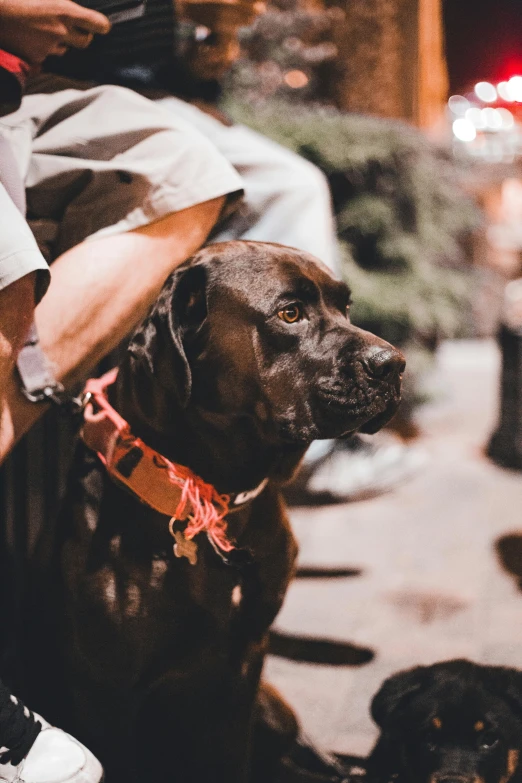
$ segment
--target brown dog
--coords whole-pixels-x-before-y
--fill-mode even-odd
[[[222,493],[245,493],[267,483],[259,495],[227,517],[227,535],[238,549],[228,554],[211,545],[203,532],[196,536],[197,563],[173,557],[168,517],[148,507],[109,477],[101,461],[83,446],[79,452],[64,517],[60,550],[61,594],[55,601],[63,613],[59,625],[60,647],[52,654],[65,673],[63,712],[58,717],[99,755],[107,770],[107,783],[239,783],[249,780],[252,717],[269,627],[279,610],[293,572],[296,550],[278,487],[291,477],[308,445],[317,438],[346,436],[364,426],[373,433],[393,415],[399,400],[404,357],[389,344],[349,323],[349,290],[312,257],[292,249],[266,243],[232,242],[207,247],[171,275],[150,315],[134,334],[110,398],[137,437],[169,460],[187,466]],[[57,703],[56,680],[48,675],[53,684],[49,712]]]

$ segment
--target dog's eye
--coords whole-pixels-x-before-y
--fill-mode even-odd
[[[295,303],[294,304],[288,305],[283,308],[279,310],[277,314],[279,318],[287,323],[292,324],[297,322],[303,318],[303,312],[302,308],[299,304]]]
[[[498,736],[492,731],[485,731],[478,739],[478,744],[480,749],[484,750],[488,750],[494,747],[498,742]]]

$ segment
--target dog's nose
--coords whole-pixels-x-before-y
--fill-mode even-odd
[[[366,349],[362,357],[362,362],[371,376],[383,380],[389,379],[392,376],[399,377],[404,371],[406,363],[404,357],[401,352],[392,347],[384,348],[373,346]]]

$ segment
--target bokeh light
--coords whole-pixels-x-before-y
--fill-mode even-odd
[[[497,92],[495,88],[491,83],[483,81],[476,84],[474,89],[475,93],[480,100],[484,102],[494,102],[497,98]]]
[[[452,127],[455,137],[461,141],[466,142],[472,142],[476,137],[476,130],[472,122],[465,118],[458,118],[453,123]]]
[[[514,76],[509,80],[508,84],[509,92],[512,96],[512,100],[519,102],[522,102],[522,76]]]
[[[485,128],[486,124],[482,112],[482,110],[477,107],[472,107],[465,112],[465,119],[473,124],[476,129],[481,129]]]
[[[496,112],[501,116],[502,126],[505,129],[509,129],[513,128],[515,124],[515,120],[513,115],[508,109],[504,108],[499,108]]]
[[[482,114],[486,127],[493,130],[499,130],[502,126],[502,117],[495,108],[488,107],[482,110]]]
[[[513,97],[512,97],[509,83],[506,81],[501,81],[497,86],[497,90],[498,94],[504,101],[509,102],[513,102]]]
[[[469,110],[470,105],[469,101],[463,96],[459,95],[452,95],[448,100],[448,106],[452,113],[456,116],[464,116],[468,108]]]
[[[287,85],[293,89],[299,89],[304,87],[308,84],[309,80],[308,76],[302,71],[298,70],[287,71],[284,76],[284,80]]]

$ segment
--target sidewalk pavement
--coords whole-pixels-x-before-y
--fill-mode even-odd
[[[365,756],[377,735],[368,712],[370,700],[384,678],[400,669],[456,657],[468,657],[480,662],[522,666],[522,596],[515,581],[502,567],[495,552],[495,542],[507,533],[522,532],[522,474],[500,469],[486,459],[482,451],[496,422],[499,357],[494,340],[446,342],[438,352],[437,373],[441,396],[419,412],[420,442],[430,453],[431,460],[423,472],[393,492],[370,501],[338,506],[291,510],[294,528],[300,542],[302,565],[346,565],[361,569],[361,575],[334,579],[297,579],[291,587],[275,627],[289,633],[335,638],[372,650],[376,657],[367,665],[340,667],[299,663],[271,656],[265,668],[265,677],[275,685],[295,708],[303,726],[312,738],[335,751]]]

